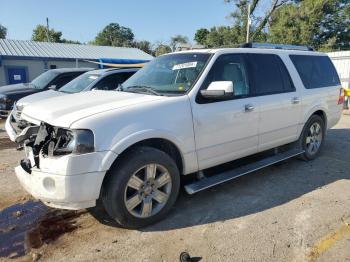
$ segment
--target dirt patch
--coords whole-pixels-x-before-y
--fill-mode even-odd
[[[16,148],[17,144],[16,146],[16,143],[13,142],[7,138],[0,138],[0,150],[12,148]]]

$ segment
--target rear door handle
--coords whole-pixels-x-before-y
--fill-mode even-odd
[[[293,97],[292,100],[292,104],[299,104],[300,102],[300,98],[298,97]]]
[[[253,105],[249,104],[245,105],[245,112],[250,112],[254,110],[255,109]]]

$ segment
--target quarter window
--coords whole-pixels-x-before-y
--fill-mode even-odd
[[[323,56],[299,55],[290,55],[290,57],[299,74],[300,77],[306,89],[310,89],[326,87],[331,86],[335,86],[340,85],[340,81],[338,75],[334,66],[328,56]]]

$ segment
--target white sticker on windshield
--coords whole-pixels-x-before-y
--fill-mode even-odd
[[[193,62],[189,62],[181,64],[174,65],[172,69],[173,70],[178,70],[188,68],[193,68],[197,66],[197,61]]]

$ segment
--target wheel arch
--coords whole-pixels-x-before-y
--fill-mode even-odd
[[[175,161],[181,175],[184,171],[184,159],[182,155],[180,150],[176,144],[169,140],[164,138],[154,137],[153,138],[149,138],[141,140],[131,145],[125,149],[118,156],[115,160],[115,162],[131,150],[137,147],[141,147],[142,146],[155,148],[166,153]]]
[[[125,155],[130,151],[137,147],[143,146],[152,147],[162,151],[168,154],[175,161],[179,171],[180,175],[182,175],[184,171],[184,159],[182,155],[180,150],[175,143],[165,138],[153,137],[154,138],[149,138],[138,141],[132,144],[125,148],[122,152],[117,155],[114,155],[114,160],[105,161],[110,164],[107,170],[102,182],[102,186],[104,185],[110,176],[111,173],[109,172],[114,166],[118,165],[118,162],[122,160]]]
[[[298,136],[299,140],[301,135],[302,136],[303,131],[306,125],[309,120],[313,115],[317,115],[321,117],[323,120],[325,124],[325,129],[327,129],[327,118],[326,109],[321,107],[316,107],[318,108],[313,108],[306,116],[303,121],[302,125],[300,127]]]
[[[327,129],[327,116],[325,112],[325,111],[320,109],[320,110],[315,111],[310,117],[313,115],[317,115],[321,117],[324,122],[325,125],[325,129]]]
[[[181,174],[185,172],[186,168],[184,155],[183,153],[184,145],[174,136],[172,134],[160,131],[150,130],[139,132],[130,135],[124,139],[117,142],[110,150],[116,154],[110,154],[108,157],[108,161],[105,161],[106,164],[103,169],[107,171],[125,154],[130,150],[138,146],[147,146],[156,148],[168,154],[173,158],[177,165]]]
[[[316,107],[311,110],[310,111],[306,116],[304,120],[304,126],[307,123],[311,116],[316,115],[320,116],[323,120],[325,124],[325,128],[327,129],[327,122],[328,120],[326,110],[327,112],[326,108],[322,107]]]

